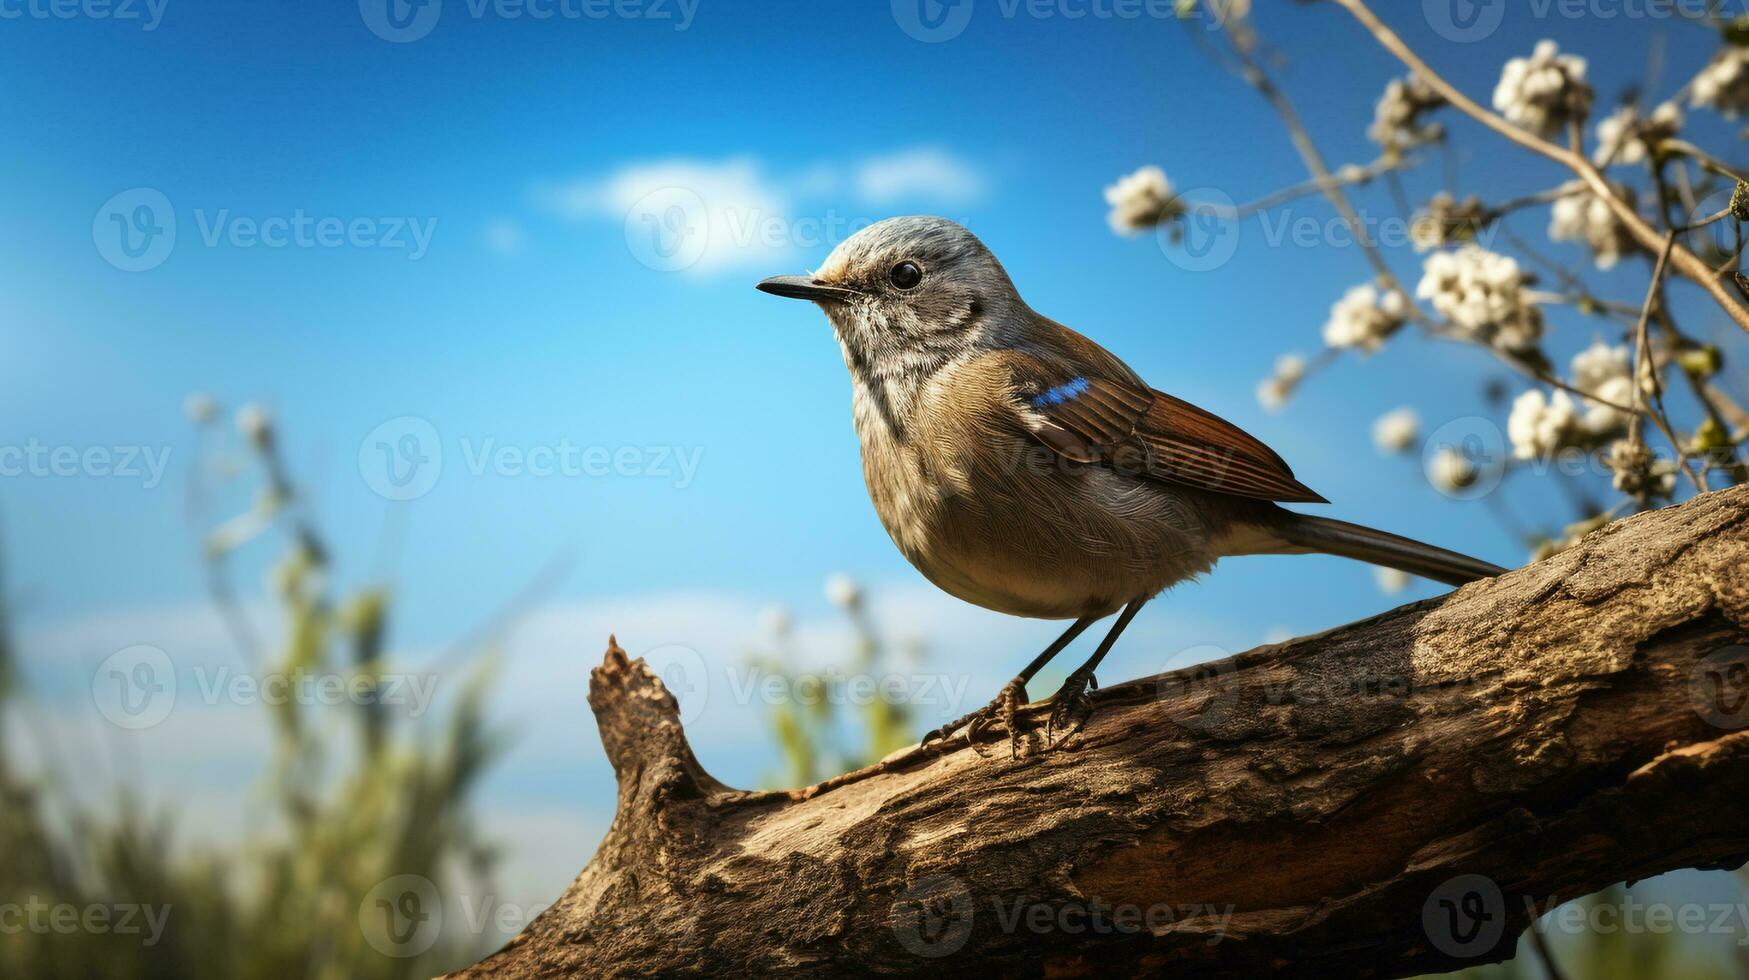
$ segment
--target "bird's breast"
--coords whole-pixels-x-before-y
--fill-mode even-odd
[[[913,415],[904,433],[894,432],[871,407],[856,413],[866,483],[877,514],[900,551],[933,583],[961,599],[1009,614],[1047,618],[1067,618],[1112,612],[1134,598],[1150,595],[1209,566],[1203,523],[1195,508],[1170,490],[1095,466],[1066,464],[1021,430],[947,424],[925,412]]]

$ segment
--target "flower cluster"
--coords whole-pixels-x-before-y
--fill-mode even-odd
[[[1644,443],[1635,440],[1623,439],[1612,444],[1606,460],[1612,471],[1612,483],[1616,489],[1631,496],[1670,496],[1675,490],[1677,468],[1673,461],[1657,459]]]
[[[1419,436],[1420,422],[1418,415],[1412,408],[1402,407],[1388,412],[1377,419],[1372,428],[1373,441],[1382,454],[1395,454],[1408,451],[1415,443]]]
[[[1382,292],[1370,283],[1351,287],[1332,308],[1322,336],[1328,345],[1335,348],[1356,348],[1374,352],[1407,321],[1410,304],[1401,292],[1393,289]]]
[[[1572,387],[1596,400],[1584,399],[1583,409],[1565,390],[1546,395],[1540,390],[1528,390],[1515,400],[1508,421],[1508,434],[1518,459],[1549,458],[1562,448],[1597,444],[1629,423],[1634,400],[1631,355],[1626,347],[1597,341],[1572,359]]]
[[[760,629],[763,634],[771,638],[780,640],[788,637],[793,630],[794,620],[792,613],[784,606],[771,606],[762,611],[760,615]]]
[[[273,418],[266,408],[257,403],[248,403],[239,408],[235,414],[234,422],[240,434],[257,447],[265,447],[273,441]]]
[[[1583,119],[1589,112],[1593,98],[1593,91],[1585,79],[1587,64],[1584,58],[1573,55],[1561,55],[1554,40],[1544,40],[1538,43],[1531,57],[1510,59],[1506,64],[1493,96],[1493,105],[1508,121],[1546,138],[1559,134],[1570,121]]]
[[[1305,375],[1306,367],[1304,359],[1295,354],[1285,354],[1277,359],[1273,375],[1259,383],[1256,394],[1260,404],[1267,409],[1273,411],[1283,407]]]
[[[1630,165],[1639,163],[1646,159],[1648,147],[1675,136],[1685,121],[1679,106],[1672,102],[1665,102],[1656,107],[1648,117],[1642,117],[1638,108],[1631,104],[1621,106],[1611,115],[1599,121],[1596,128],[1597,148],[1593,159],[1600,168],[1614,164]]]
[[[1446,104],[1446,100],[1418,75],[1412,74],[1404,78],[1391,80],[1376,105],[1374,121],[1368,131],[1368,137],[1388,151],[1400,151],[1442,139],[1445,131],[1439,124],[1426,122],[1423,117],[1429,112]]]
[[[1610,269],[1623,257],[1637,247],[1634,239],[1603,198],[1586,190],[1574,188],[1572,193],[1564,194],[1553,203],[1548,235],[1552,241],[1583,241],[1589,248],[1598,269]],[[1632,206],[1633,196],[1630,189],[1617,187],[1617,193]]]
[[[825,581],[823,588],[825,595],[832,604],[846,610],[854,611],[860,608],[862,603],[862,591],[860,585],[849,576],[841,573],[836,573],[829,576]]]
[[[1375,580],[1379,589],[1387,595],[1393,595],[1402,591],[1409,585],[1411,577],[1408,573],[1399,570],[1380,566],[1374,568]]]
[[[1447,192],[1441,191],[1434,195],[1425,208],[1416,213],[1410,227],[1410,238],[1417,251],[1424,252],[1443,245],[1474,241],[1488,218],[1486,209],[1478,197],[1473,195],[1460,202]]]
[[[1432,483],[1444,493],[1455,493],[1473,486],[1481,473],[1472,460],[1457,448],[1448,445],[1440,447],[1427,464],[1427,474]]]
[[[1536,349],[1542,330],[1541,312],[1529,298],[1525,287],[1532,281],[1513,258],[1470,245],[1456,251],[1434,253],[1427,258],[1422,279],[1417,288],[1417,297],[1429,300],[1436,310],[1473,339],[1512,353],[1522,354]]]
[[[1140,168],[1105,189],[1104,197],[1111,209],[1108,215],[1108,221],[1113,231],[1122,234],[1134,234],[1183,214],[1186,209],[1182,200],[1178,197],[1165,173],[1157,166],[1148,165]]]
[[[1749,49],[1728,44],[1690,84],[1691,106],[1712,108],[1729,118],[1736,118],[1749,109]]]
[[[1571,360],[1572,383],[1575,388],[1607,404],[1589,402],[1585,413],[1584,426],[1591,433],[1602,434],[1626,425],[1632,415],[1613,406],[1632,408],[1635,397],[1632,378],[1631,354],[1624,345],[1608,345],[1599,339]]]
[[[186,396],[183,405],[184,414],[188,420],[197,425],[205,425],[214,420],[218,411],[218,405],[212,397],[203,393],[195,392]]]
[[[1546,396],[1540,388],[1523,392],[1514,402],[1508,420],[1508,436],[1512,444],[1514,456],[1521,459],[1550,458],[1559,450],[1571,444],[1579,426],[1579,418],[1571,397],[1564,391],[1557,390]]]

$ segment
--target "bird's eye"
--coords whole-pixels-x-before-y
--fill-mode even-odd
[[[921,281],[923,274],[921,269],[915,262],[905,261],[897,264],[890,271],[889,275],[893,284],[901,290],[909,290],[915,288]]]

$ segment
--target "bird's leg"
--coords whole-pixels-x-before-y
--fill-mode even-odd
[[[1085,616],[1077,620],[1055,641],[1027,665],[1017,677],[1007,684],[990,704],[928,734],[923,740],[924,744],[947,737],[962,727],[967,728],[968,740],[976,749],[978,735],[994,721],[1000,721],[1009,731],[1013,755],[1019,756],[1020,737],[1015,722],[1015,715],[1018,707],[1026,702],[1026,685],[1036,673],[1093,623],[1098,617]]]
[[[1139,599],[1128,604],[1119,615],[1112,628],[1089,660],[1071,673],[1051,702],[1052,708],[1046,727],[1046,750],[1060,746],[1081,729],[1092,713],[1088,691],[1097,687],[1094,671],[1113,646],[1119,636],[1147,600]],[[1058,730],[1064,731],[1060,739],[1054,736]]]

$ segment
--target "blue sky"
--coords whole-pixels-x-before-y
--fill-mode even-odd
[[[269,407],[347,586],[388,578],[396,587],[395,644],[417,659],[488,619],[560,552],[577,557],[508,647],[501,710],[525,737],[487,789],[486,811],[575,832],[579,862],[612,812],[611,786],[581,700],[582,676],[611,628],[632,651],[687,643],[712,665],[733,661],[755,638],[761,608],[792,607],[825,657],[845,638],[819,587],[835,571],[868,583],[899,631],[929,642],[933,668],[970,675],[969,710],[1055,633],[1052,624],[1016,622],[936,596],[891,546],[866,500],[850,421],[848,381],[823,316],[752,290],[757,278],[815,265],[848,230],[889,214],[935,212],[964,221],[994,249],[1034,307],[1099,339],[1160,387],[1225,415],[1276,447],[1341,515],[1516,565],[1525,552],[1479,502],[1452,503],[1430,490],[1413,461],[1379,457],[1367,433],[1375,416],[1407,403],[1429,423],[1485,413],[1479,386],[1499,373],[1480,353],[1407,337],[1369,360],[1344,359],[1277,415],[1259,408],[1252,391],[1282,351],[1314,352],[1329,304],[1368,274],[1359,251],[1320,237],[1303,247],[1246,224],[1233,259],[1211,272],[1179,268],[1154,238],[1121,239],[1105,227],[1101,188],[1141,164],[1160,164],[1177,184],[1250,200],[1304,176],[1273,113],[1192,43],[1200,27],[1155,17],[1037,17],[996,0],[975,0],[961,34],[935,44],[908,35],[890,5],[787,2],[641,6],[648,16],[534,18],[523,8],[443,0],[430,32],[398,44],[377,35],[357,6],[168,0],[157,21],[27,15],[0,21],[0,269],[0,443],[52,447],[143,447],[170,459],[163,480],[29,474],[0,478],[7,564],[34,673],[49,687],[131,642],[170,649],[179,665],[229,656],[205,608],[184,493],[196,443],[181,406],[190,391]],[[1106,669],[1114,678],[1156,671],[1186,647],[1246,648],[1275,631],[1309,632],[1391,607],[1366,568],[1327,558],[1240,559],[1151,606]],[[1389,14],[1407,38],[1468,91],[1486,97],[1503,61],[1549,35],[1589,57],[1603,102],[1644,75],[1648,37],[1666,38],[1670,64],[1699,67],[1715,42],[1683,22],[1559,17],[1546,5],[1514,6],[1499,29],[1470,44],[1443,38],[1416,3]],[[1399,68],[1332,5],[1261,3],[1260,24],[1288,61],[1280,73],[1331,160],[1366,162],[1373,99]],[[140,777],[215,801],[235,800],[249,774],[249,738],[215,749],[210,731],[244,731],[254,714],[220,722],[168,722]],[[695,461],[691,474],[537,476],[469,461],[505,447],[524,454],[564,446],[636,453],[644,470],[659,450]],[[160,194],[177,222],[174,248],[144,272],[118,269],[105,208],[140,188]],[[388,421],[388,439],[432,432],[443,459],[435,484],[413,501],[386,500],[364,466]],[[1463,188],[1502,197],[1555,183],[1547,167],[1459,123]],[[705,761],[728,781],[750,783],[771,767],[755,707],[714,701]],[[708,216],[703,252],[682,270],[651,248],[647,223],[698,201]],[[364,227],[345,244],[260,245],[255,230],[280,220]],[[1532,485],[1513,499],[1525,516],[1564,517],[1558,493]],[[1591,324],[1557,319],[1551,346],[1564,357],[1590,341]],[[273,548],[256,545],[237,568],[252,591]],[[1374,187],[1359,197],[1369,217],[1394,217],[1388,194]],[[1417,201],[1441,185],[1437,162],[1407,180]],[[1638,300],[1627,272],[1593,282],[1615,298]],[[574,865],[558,860],[529,879],[557,887]],[[1289,217],[1328,222],[1323,204],[1296,203]],[[1540,239],[1542,216],[1515,225]]]

